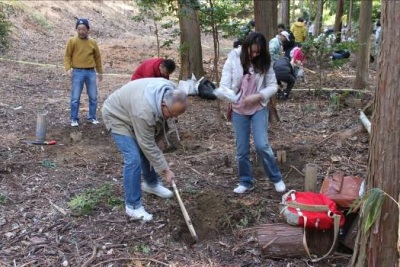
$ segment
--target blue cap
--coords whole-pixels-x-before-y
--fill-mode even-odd
[[[87,19],[78,19],[76,23],[76,30],[78,26],[83,24],[84,25],[89,29],[90,27],[89,28],[89,23]]]

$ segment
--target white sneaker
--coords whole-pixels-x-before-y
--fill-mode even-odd
[[[136,220],[151,221],[153,217],[153,215],[146,212],[143,206],[139,207],[141,208],[134,209],[130,208],[131,207],[126,206],[126,212],[132,219]]]
[[[248,187],[242,185],[238,185],[233,191],[233,192],[238,194],[242,194],[248,191],[250,191],[254,189],[254,186]]]
[[[285,183],[281,180],[280,182],[274,183],[275,189],[278,192],[284,192],[286,191],[286,187]]]
[[[94,125],[100,124],[99,123],[99,121],[95,119],[89,119],[88,121]]]
[[[163,184],[157,183],[157,185],[155,186],[150,186],[145,182],[144,181],[141,185],[142,192],[143,191],[144,191],[148,193],[154,194],[162,198],[169,198],[173,197],[174,193],[170,190],[162,185]]]
[[[78,127],[79,125],[78,121],[76,120],[71,120],[71,124],[69,124],[73,127]]]

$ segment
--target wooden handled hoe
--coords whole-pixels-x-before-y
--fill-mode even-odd
[[[186,223],[189,229],[191,236],[194,238],[195,242],[199,242],[197,241],[199,240],[192,223],[190,218],[185,207],[183,202],[181,198],[178,190],[176,185],[174,181],[172,179],[172,186],[179,203],[180,207],[184,217]]]

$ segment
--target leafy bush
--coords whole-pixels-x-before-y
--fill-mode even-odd
[[[4,53],[5,50],[8,49],[11,43],[11,28],[12,24],[7,20],[4,10],[4,7],[2,3],[0,3],[0,54]]]
[[[351,53],[355,52],[358,47],[358,43],[355,41],[349,41],[338,43],[335,42],[335,34],[328,34],[323,33],[319,37],[313,38],[309,38],[303,43],[302,50],[305,55],[307,59],[307,64],[315,65],[317,68],[319,73],[320,87],[322,87],[322,83],[324,79],[324,72],[332,69],[339,68],[349,61],[349,58],[332,60],[331,55],[336,51],[347,51]]]

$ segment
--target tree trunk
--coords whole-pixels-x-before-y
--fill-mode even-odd
[[[347,17],[347,25],[346,38],[351,37],[351,28],[352,18],[353,4],[353,0],[350,0],[349,3],[349,7]]]
[[[366,190],[373,188],[379,188],[398,201],[400,190],[399,178],[400,168],[400,80],[400,64],[400,58],[398,37],[400,33],[398,26],[400,22],[400,2],[387,0],[382,2],[381,15],[382,30],[382,48],[378,60],[377,85],[375,93],[374,115],[373,115],[367,178],[366,183]],[[381,209],[381,215],[367,233],[359,231],[353,256],[351,266],[355,267],[376,266],[390,266],[399,267],[398,235],[399,219],[399,212],[396,204],[387,198]],[[367,219],[363,215],[361,220],[364,224]]]
[[[217,86],[219,87],[220,76],[219,73],[218,66],[220,51],[219,36],[218,31],[219,31],[217,22],[216,22],[215,18],[216,14],[212,11],[212,27],[213,43],[214,51],[213,70],[212,79],[216,81],[217,81]],[[221,115],[221,105],[220,100],[217,100],[217,108],[216,115],[218,119],[219,125],[221,127],[223,127],[223,121]],[[214,0],[208,0],[209,5],[211,10],[214,10]]]
[[[256,31],[257,31],[263,34],[267,40],[267,45],[269,40],[276,36],[277,20],[277,0],[271,0],[267,1],[261,0],[254,0],[254,18]],[[268,104],[269,113],[269,117],[271,124],[276,124],[279,120],[279,118],[276,107],[276,102],[275,97],[272,97]]]
[[[324,3],[323,0],[318,0],[317,9],[317,11],[314,24],[314,29],[313,36],[318,36],[320,32],[322,25],[323,6]]]
[[[267,1],[261,0],[254,0],[254,15],[255,27],[256,31],[262,33],[268,41],[273,38],[276,34],[277,22],[277,0],[271,0]]]
[[[336,37],[335,43],[340,43],[341,39],[342,20],[343,12],[343,8],[344,4],[343,0],[338,0],[337,3],[335,21],[334,30]]]
[[[304,0],[299,0],[299,7],[301,12],[301,14],[304,8]]]
[[[289,29],[290,27],[290,0],[281,0],[281,20],[284,25]]]
[[[180,35],[180,51],[181,67],[179,77],[180,80],[185,80],[190,78],[193,72],[198,80],[204,75],[202,55],[201,39],[200,34],[200,30],[198,16],[197,11],[193,8],[193,4],[189,3],[189,1],[179,0],[179,23],[181,32]]]
[[[370,39],[372,22],[372,1],[361,1],[360,14],[360,30],[358,40],[359,46],[358,50],[356,72],[356,77],[352,87],[355,89],[361,89],[368,88],[369,67],[370,53]]]
[[[296,10],[295,5],[295,0],[292,0],[292,13],[291,18],[290,18],[292,23],[294,23],[296,21],[295,14],[295,8]],[[288,28],[290,28],[290,25],[288,25]]]

